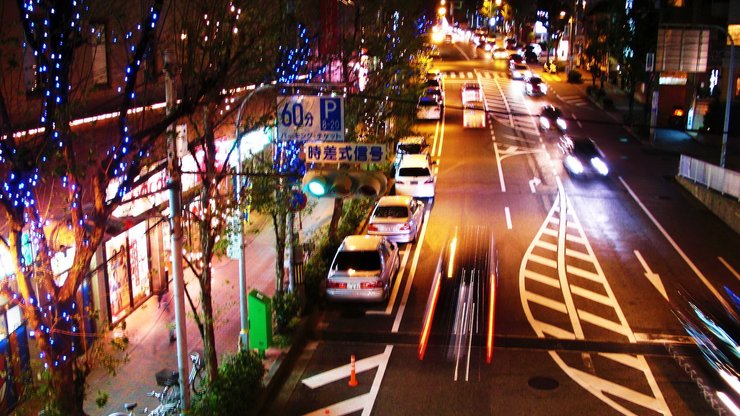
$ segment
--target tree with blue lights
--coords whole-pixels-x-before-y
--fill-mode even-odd
[[[49,414],[82,415],[86,379],[96,362],[91,350],[81,356],[83,345],[79,327],[83,318],[95,315],[77,303],[77,295],[86,280],[95,254],[103,241],[113,211],[127,200],[130,191],[146,181],[159,169],[149,169],[161,159],[165,129],[174,121],[208,106],[215,118],[222,117],[219,108],[225,107],[228,89],[249,77],[248,71],[260,71],[254,66],[243,66],[248,56],[254,62],[259,49],[243,51],[248,35],[261,36],[268,25],[254,26],[256,19],[221,20],[219,16],[243,10],[260,10],[258,2],[178,2],[178,9],[163,0],[141,0],[133,2],[17,0],[18,26],[2,28],[4,67],[0,100],[0,209],[6,221],[2,239],[13,260],[13,275],[2,283],[1,294],[22,306],[28,329],[34,331],[43,371],[38,377],[49,380],[49,388],[36,403],[43,406]],[[166,117],[160,107],[146,107],[163,99],[160,50],[173,49],[180,65],[177,87],[178,103]],[[52,259],[59,249],[50,233],[49,224],[62,221],[69,236],[68,248],[74,246],[72,265],[64,277],[53,276]],[[98,114],[107,106],[112,115],[74,126],[72,121],[80,114]],[[191,32],[169,19],[189,21],[196,30]],[[223,27],[221,39],[216,45],[214,27]],[[212,158],[214,149],[205,144],[207,158]],[[93,70],[103,61],[106,71]],[[204,168],[206,178],[215,173]],[[99,59],[104,50],[111,54]],[[159,22],[167,15],[167,24]],[[63,213],[61,220],[53,215]]]

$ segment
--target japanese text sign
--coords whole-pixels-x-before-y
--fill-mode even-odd
[[[304,150],[307,163],[381,163],[386,161],[387,155],[386,146],[382,144],[356,143],[330,142],[313,142],[304,144]]]
[[[311,140],[334,141],[344,141],[344,98],[328,96],[307,96],[297,95],[295,96],[278,96],[277,101],[277,139],[281,141],[290,140],[296,140],[307,141]]]

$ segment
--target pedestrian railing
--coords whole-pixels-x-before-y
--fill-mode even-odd
[[[702,184],[723,194],[734,198],[740,200],[740,173],[717,166],[685,155],[681,155],[678,175],[701,184]]]

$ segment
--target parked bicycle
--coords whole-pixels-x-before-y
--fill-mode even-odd
[[[179,414],[180,404],[179,372],[169,369],[164,369],[159,371],[155,375],[155,379],[158,386],[162,387],[161,391],[153,390],[146,395],[155,398],[159,401],[159,405],[150,411],[145,407],[141,413],[150,416],[169,416]],[[189,388],[196,394],[202,393],[204,385],[203,381],[204,373],[204,363],[201,355],[197,352],[190,352],[191,367],[188,379]],[[127,412],[115,412],[108,416],[133,416],[138,403],[125,403],[124,408]]]

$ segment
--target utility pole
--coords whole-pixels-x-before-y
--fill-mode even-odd
[[[177,140],[174,121],[167,128],[167,150],[169,181],[168,179],[171,237],[171,251],[173,275],[173,294],[175,306],[177,356],[181,403],[180,414],[185,415],[189,409],[190,401],[190,392],[188,376],[189,371],[187,357],[187,349],[184,295],[184,281],[182,259],[182,229],[181,222],[182,200],[180,166],[177,149]],[[171,114],[175,106],[173,67],[169,51],[164,51],[164,65],[166,104],[167,115]]]

